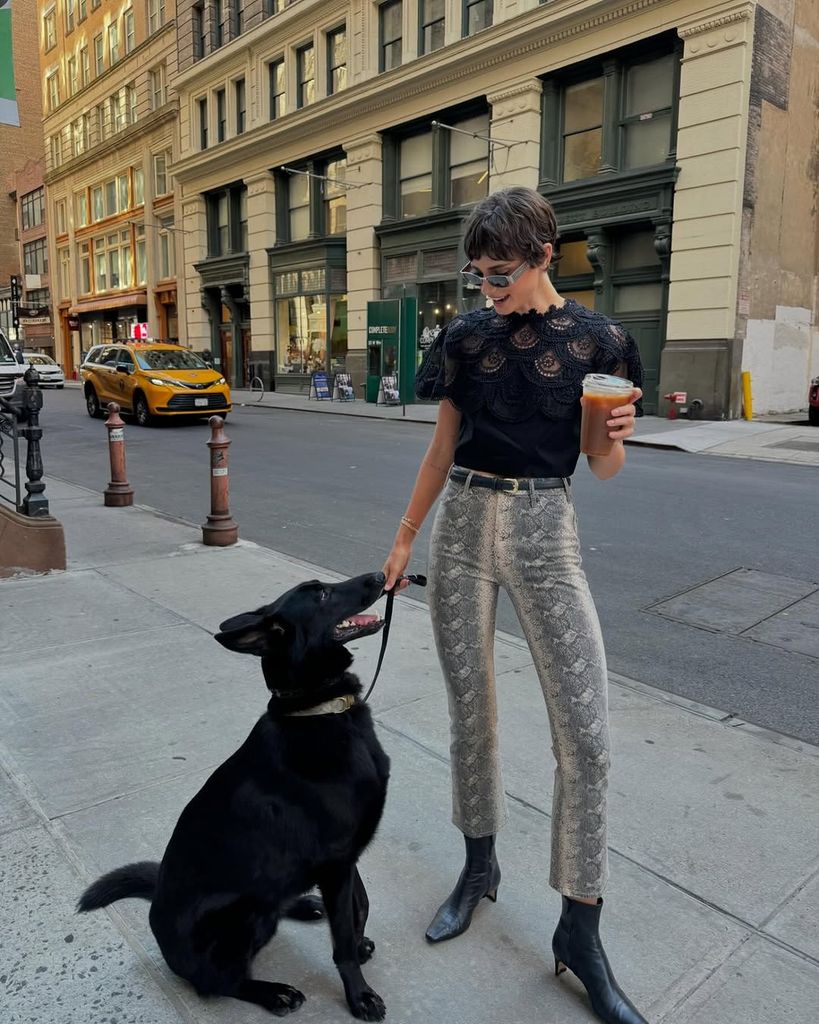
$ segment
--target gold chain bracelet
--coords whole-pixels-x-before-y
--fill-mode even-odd
[[[416,524],[414,520],[405,515],[400,518],[401,524],[408,528],[416,535],[420,532],[420,527]]]

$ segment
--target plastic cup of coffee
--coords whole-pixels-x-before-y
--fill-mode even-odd
[[[612,428],[608,427],[607,420],[611,418],[612,410],[628,403],[634,388],[633,384],[630,380],[605,374],[588,374],[582,379],[583,395],[580,450],[583,454],[595,456],[605,456],[611,452],[614,442],[609,436],[609,432]]]

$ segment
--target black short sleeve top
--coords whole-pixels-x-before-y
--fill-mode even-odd
[[[579,457],[582,380],[587,373],[605,373],[626,377],[642,387],[643,372],[636,343],[622,325],[569,299],[562,307],[551,307],[548,312],[500,315],[488,308],[457,316],[439,334],[425,356],[414,383],[418,399],[448,399],[463,413],[455,454],[456,465],[509,477],[567,477],[573,474]]]

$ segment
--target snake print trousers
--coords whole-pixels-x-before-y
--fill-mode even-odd
[[[550,885],[566,896],[592,898],[602,894],[607,878],[606,798],[609,763],[609,741],[606,660],[598,618],[581,565],[575,513],[569,488],[498,492],[448,480],[433,525],[429,565],[429,601],[436,644],[449,696],[454,824],[469,838],[496,834],[506,822],[506,808],[499,753],[493,651],[498,590],[503,587],[511,599],[525,635],[546,701],[556,764],[553,795]]]

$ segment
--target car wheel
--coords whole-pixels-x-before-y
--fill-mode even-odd
[[[808,415],[809,423],[814,426],[819,426],[819,407],[810,406],[808,410]]]
[[[93,387],[89,386],[86,391],[86,406],[88,415],[93,418],[98,418],[101,414],[101,409],[97,394]]]
[[[57,389],[63,389],[65,385],[61,383],[56,385]]]
[[[148,404],[144,395],[140,393],[136,395],[134,402],[134,414],[136,421],[140,426],[145,427],[150,426],[152,422],[152,418]]]

